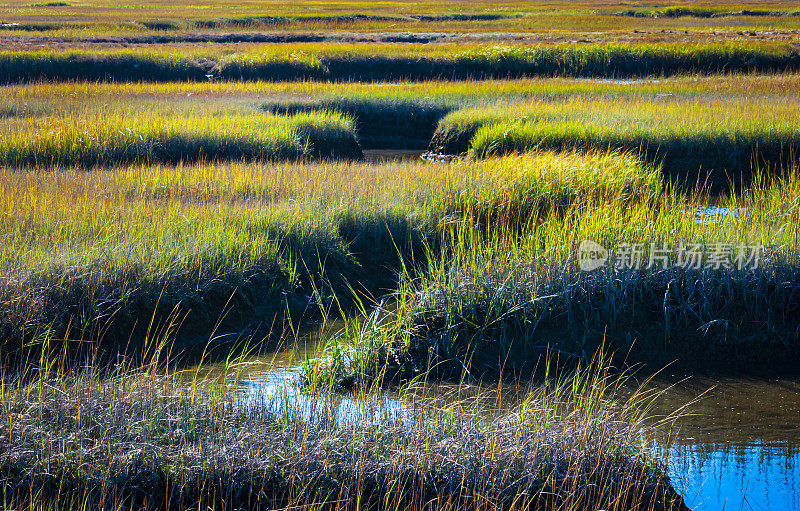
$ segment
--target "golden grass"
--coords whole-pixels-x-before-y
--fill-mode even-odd
[[[503,374],[530,374],[550,356],[558,356],[566,365],[591,358],[597,351],[610,355],[618,366],[647,364],[655,370],[670,362],[683,369],[740,372],[794,371],[800,352],[800,335],[795,318],[800,310],[800,228],[799,179],[796,166],[779,179],[759,175],[748,191],[716,201],[720,210],[708,212],[707,206],[716,202],[704,194],[688,196],[669,189],[633,200],[624,198],[577,202],[556,214],[509,229],[500,224],[485,232],[474,228],[477,217],[466,215],[449,226],[446,249],[428,259],[429,264],[423,275],[407,274],[396,292],[394,307],[354,318],[341,334],[331,339],[323,356],[305,367],[307,381],[349,388],[406,381],[420,376],[456,380]],[[580,266],[581,246],[587,239],[607,250],[599,267],[588,272]],[[687,250],[693,249],[698,256],[687,260]]]
[[[448,42],[441,44],[406,43],[320,42],[228,43],[222,39],[211,44],[149,44],[142,48],[79,45],[75,48],[16,48],[0,51],[0,79],[5,83],[40,81],[205,81],[208,75],[213,79],[289,81],[307,79],[342,81],[374,81],[513,78],[532,76],[574,76],[611,78],[731,72],[780,72],[799,69],[800,60],[793,40],[749,41],[745,40],[657,43],[601,42],[579,46],[563,43],[549,45],[532,42],[495,44],[489,41]]]
[[[333,292],[344,305],[351,289],[363,289],[376,282],[386,283],[399,268],[398,257],[436,240],[443,215],[458,217],[465,211],[483,210],[490,219],[500,215],[547,214],[554,205],[608,196],[625,196],[632,200],[661,187],[658,173],[630,158],[611,155],[542,156],[444,164],[417,162],[389,163],[247,164],[135,167],[88,171],[71,170],[3,171],[0,186],[3,208],[0,230],[5,241],[1,249],[3,319],[9,338],[29,338],[44,333],[113,343],[129,337],[131,329],[146,336],[147,322],[160,309],[159,321],[169,321],[175,307],[192,316],[186,327],[200,342],[228,307],[232,326],[261,308],[265,317],[291,308],[302,310]],[[110,329],[105,339],[101,328]]]
[[[618,36],[637,37],[635,30],[648,33],[642,37],[654,39],[671,37],[660,31],[688,32],[701,38],[715,37],[709,30],[735,37],[746,31],[764,29],[790,30],[798,26],[798,17],[779,15],[798,11],[794,3],[781,0],[766,3],[751,1],[736,2],[718,1],[691,2],[688,6],[731,12],[746,10],[774,11],[770,16],[728,16],[708,18],[662,16],[655,18],[621,17],[613,14],[626,10],[653,11],[652,5],[614,2],[553,2],[543,5],[511,0],[494,0],[488,3],[424,2],[393,1],[374,4],[346,1],[289,4],[267,0],[224,6],[208,1],[195,1],[106,4],[93,0],[58,2],[39,2],[27,0],[5,0],[0,6],[5,11],[4,22],[20,24],[6,27],[3,32],[10,35],[22,33],[67,36],[145,34],[204,30],[251,31],[263,30],[304,31],[361,31],[416,32],[502,32],[533,33],[535,37],[567,37],[595,32],[605,32],[604,38]],[[459,18],[467,15],[488,15],[509,17],[482,19]]]

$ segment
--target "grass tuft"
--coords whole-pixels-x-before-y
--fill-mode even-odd
[[[138,115],[132,118],[111,119],[78,117],[53,123],[51,119],[35,119],[21,130],[7,133],[0,142],[0,163],[17,167],[84,167],[138,163],[173,163],[199,161],[242,160],[261,161],[325,157],[359,158],[361,154],[351,122],[338,114],[306,113],[289,117],[229,115],[225,117],[186,117],[167,120],[159,116]]]
[[[661,510],[687,509],[667,478],[665,465],[651,452],[649,438],[643,433],[646,416],[637,405],[647,401],[647,395],[619,398],[621,383],[600,365],[535,388],[510,413],[484,412],[478,400],[417,407],[402,414],[374,412],[355,422],[335,415],[335,397],[324,393],[311,396],[315,403],[305,414],[279,408],[289,395],[242,402],[231,389],[237,368],[232,364],[220,381],[191,382],[191,375],[166,374],[149,367],[141,371],[114,371],[102,377],[91,369],[73,375],[52,370],[20,379],[5,374],[0,392],[0,490],[5,504],[35,508],[71,502],[90,509],[112,503],[115,509],[282,509],[378,509],[382,510],[443,509],[573,509],[578,503],[596,508],[620,510],[636,507]]]
[[[391,148],[395,149],[422,148],[427,146],[439,120],[453,109],[438,102],[403,98],[391,99],[381,99],[366,97],[328,97],[318,99],[298,101],[294,100],[278,100],[264,104],[262,108],[269,113],[290,115],[300,112],[336,112],[354,119],[360,145],[365,148]]]
[[[747,193],[723,201],[721,217],[696,216],[694,207],[704,210],[710,199],[704,195],[688,198],[671,191],[633,201],[622,197],[601,203],[579,202],[560,215],[527,225],[523,235],[501,229],[481,235],[474,232],[474,216],[452,226],[446,248],[421,276],[407,276],[396,294],[396,308],[378,321],[363,321],[330,342],[327,364],[307,369],[312,378],[323,378],[345,387],[407,380],[432,371],[436,377],[451,379],[533,371],[550,352],[575,361],[590,360],[599,349],[620,365],[651,364],[657,368],[674,360],[687,369],[763,372],[795,371],[800,351],[800,332],[794,319],[800,311],[800,266],[798,262],[798,205],[785,197],[794,197],[800,182],[796,172],[779,179],[761,177]],[[585,239],[599,244],[609,252],[601,268],[590,272],[579,266],[580,248]]]

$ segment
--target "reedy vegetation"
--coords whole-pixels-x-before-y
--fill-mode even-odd
[[[263,13],[257,3],[232,7],[179,2],[98,9],[58,2],[20,6],[8,0],[24,20],[0,26],[2,83],[37,82],[3,89],[0,170],[0,352],[3,358],[0,373],[0,478],[4,507],[222,508],[537,509],[683,508],[646,438],[641,394],[620,399],[604,365],[538,388],[511,414],[482,413],[478,401],[431,408],[402,391],[417,407],[400,416],[377,415],[354,425],[331,414],[337,385],[375,391],[374,385],[426,375],[459,378],[506,370],[526,371],[553,351],[585,361],[599,347],[656,363],[675,356],[702,363],[727,354],[767,362],[798,360],[797,245],[797,170],[789,166],[781,181],[758,173],[750,191],[722,200],[741,216],[699,224],[686,210],[710,201],[705,195],[684,196],[665,184],[655,164],[676,153],[711,153],[714,163],[742,162],[757,147],[770,165],[788,164],[797,139],[796,76],[681,78],[663,83],[594,83],[565,80],[471,83],[354,84],[349,81],[503,78],[528,76],[631,77],[797,69],[796,19],[774,13],[713,22],[724,32],[710,37],[711,23],[688,18],[709,14],[696,7],[664,9],[650,24],[682,31],[678,36],[635,35],[638,19],[614,16],[593,4],[546,11],[514,3],[471,13],[449,4],[381,5],[359,15],[333,2],[307,17],[291,3]],[[270,403],[242,403],[229,365],[220,381],[170,371],[158,358],[143,368],[75,365],[72,346],[120,348],[158,357],[173,340],[203,342],[228,331],[256,339],[258,321],[292,317],[310,307],[348,311],[397,285],[396,308],[352,320],[328,348],[328,358],[304,367],[313,409],[306,415],[279,408],[290,400],[288,391]],[[765,244],[768,263],[754,271],[650,269],[580,273],[575,268],[576,246],[585,237],[609,246],[621,242]],[[457,109],[441,125],[438,137],[482,157],[445,164],[309,162],[278,163],[313,156],[357,156],[376,126],[384,144],[393,129],[428,138],[440,116]],[[475,34],[474,43],[445,34],[392,34],[413,25],[414,30],[524,31],[545,27],[552,35]],[[588,30],[612,27],[625,43],[569,43]],[[754,42],[731,31],[765,27],[781,42]],[[287,118],[257,111],[265,105],[299,114]],[[382,34],[329,33],[333,29],[380,29]],[[568,153],[526,153],[533,148],[568,149]],[[247,34],[280,25],[283,34]],[[157,42],[168,46],[117,48]]]
[[[41,336],[127,343],[133,328],[136,339],[146,335],[149,321],[157,310],[162,325],[191,312],[183,330],[203,342],[225,310],[231,326],[261,311],[261,319],[282,312],[297,312],[334,293],[344,304],[351,289],[378,291],[375,286],[394,286],[394,273],[400,270],[400,257],[421,257],[425,244],[435,248],[440,242],[440,225],[475,212],[490,220],[508,219],[525,223],[527,216],[545,215],[555,208],[596,197],[623,196],[633,200],[643,194],[653,194],[661,185],[657,171],[630,157],[608,154],[559,156],[547,154],[433,165],[421,162],[379,164],[331,162],[312,164],[205,164],[193,166],[137,166],[108,170],[4,170],[0,176],[3,212],[0,228],[6,241],[2,246],[2,319],[5,339],[21,341]]]
[[[0,35],[33,38],[54,37],[56,45],[64,41],[108,44],[137,42],[164,44],[188,36],[207,41],[219,36],[225,42],[275,35],[321,40],[327,36],[351,38],[362,34],[366,42],[385,34],[389,40],[405,40],[410,37],[419,40],[471,40],[465,34],[478,38],[546,41],[583,40],[607,40],[610,35],[623,39],[656,42],[688,39],[694,41],[745,39],[747,32],[768,31],[771,35],[786,36],[799,26],[796,2],[771,0],[768,7],[755,0],[733,2],[719,1],[663,7],[631,8],[616,1],[586,2],[555,1],[544,5],[527,2],[502,0],[477,3],[430,1],[363,4],[335,0],[309,7],[303,4],[255,2],[224,6],[207,0],[136,2],[106,6],[94,2],[5,0],[0,6],[5,13],[0,26]]]
[[[707,196],[688,197],[669,190],[634,201],[622,197],[575,203],[560,214],[531,222],[520,232],[498,230],[485,235],[473,231],[467,222],[452,226],[451,242],[417,277],[407,276],[395,296],[396,309],[356,321],[327,346],[328,359],[305,367],[306,381],[324,380],[345,387],[404,380],[432,371],[441,377],[458,379],[505,371],[530,372],[553,352],[567,359],[590,359],[598,349],[610,354],[621,364],[651,363],[658,367],[675,359],[684,367],[741,371],[792,371],[800,353],[800,334],[796,320],[800,311],[799,270],[800,211],[797,201],[800,182],[795,168],[780,180],[759,175],[748,191],[721,200],[729,215],[697,218],[694,209],[710,203]],[[641,244],[641,266],[616,269],[608,265],[591,273],[579,270],[578,249],[583,240],[596,241],[612,253],[628,244]],[[679,247],[696,245],[703,257],[698,268],[678,267]],[[742,246],[764,246],[758,262],[745,260],[754,253]],[[670,257],[666,264],[658,258],[661,248]]]
[[[453,223],[518,233],[533,219],[562,218],[579,204],[641,203],[644,212],[663,194],[658,171],[628,155],[613,156],[617,144],[656,158],[667,149],[636,146],[636,142],[664,139],[694,154],[715,147],[721,155],[730,143],[744,157],[739,144],[790,146],[796,138],[797,101],[789,92],[797,80],[795,74],[769,77],[685,78],[665,83],[601,84],[561,80],[516,83],[488,82],[474,90],[454,83],[404,84],[396,88],[357,84],[94,84],[8,87],[10,104],[0,145],[12,163],[114,164],[128,159],[168,161],[241,158],[241,141],[270,139],[260,126],[311,125],[308,145],[332,139],[353,144],[352,122],[326,110],[347,111],[355,125],[371,127],[387,112],[398,119],[398,126],[426,113],[414,129],[428,129],[442,110],[465,106],[441,121],[433,145],[450,131],[499,133],[498,122],[512,135],[516,125],[542,131],[539,146],[551,135],[565,135],[550,146],[603,149],[587,156],[542,154],[431,166],[421,163],[388,164],[374,168],[364,164],[270,165],[219,164],[177,167],[137,166],[106,171],[5,171],[6,215],[4,330],[16,343],[43,335],[80,339],[125,339],[145,336],[148,317],[165,324],[192,311],[183,332],[204,341],[221,315],[232,329],[258,311],[262,318],[304,309],[316,301],[350,300],[351,288],[375,294],[395,287],[394,275],[405,262],[415,267],[463,242],[441,227]],[[279,98],[305,89],[329,95],[315,101],[274,99],[267,105],[324,111],[287,118],[259,112],[261,93]],[[86,145],[77,134],[94,119],[105,139],[103,144]],[[154,144],[170,132],[178,142],[187,138],[201,141],[189,152],[186,144]],[[175,130],[165,130],[161,117],[174,118]],[[571,122],[572,132],[556,126],[565,120]],[[277,136],[297,141],[288,129]],[[52,125],[70,128],[65,131],[43,129]],[[120,133],[111,127],[134,126]],[[376,99],[363,98],[383,89]],[[202,134],[214,132],[210,143]],[[155,108],[166,97],[173,101]],[[589,208],[578,215],[595,215]]]
[[[740,98],[707,96],[701,101],[691,95],[677,97],[656,95],[648,97],[603,97],[529,100],[457,110],[440,121],[429,147],[433,151],[451,154],[467,152],[480,157],[541,149],[562,150],[610,149],[632,151],[653,163],[662,163],[667,178],[694,185],[697,180],[703,184],[709,171],[714,173],[712,181],[718,189],[726,188],[729,179],[750,178],[752,169],[777,169],[797,161],[800,149],[797,103],[789,98],[766,96],[749,100],[744,105]]]
[[[138,106],[142,101],[160,100],[159,108],[177,109],[188,103],[202,101],[202,112],[227,110],[245,101],[256,107],[267,100],[276,102],[288,99],[330,101],[334,98],[355,99],[367,97],[371,100],[423,101],[427,99],[445,106],[483,106],[495,104],[500,100],[539,99],[563,99],[576,95],[606,98],[614,97],[667,99],[672,96],[700,101],[707,99],[729,99],[732,108],[736,99],[755,99],[766,102],[772,100],[790,103],[800,82],[797,72],[770,74],[739,74],[691,75],[657,79],[606,81],[563,78],[471,81],[444,80],[423,82],[416,81],[332,83],[313,81],[281,82],[257,81],[153,82],[122,83],[102,82],[51,83],[39,82],[7,86],[2,89],[2,107],[12,113],[38,115],[43,111],[74,109],[120,108],[119,105]],[[747,109],[747,102],[741,100],[738,108]]]
[[[218,378],[197,381],[198,372],[163,372],[156,359],[138,371],[122,366],[108,372],[87,368],[77,373],[65,372],[57,360],[19,375],[3,373],[0,389],[0,484],[4,506],[43,509],[66,507],[125,509],[274,509],[278,508],[329,509],[573,509],[578,505],[616,509],[686,510],[666,475],[665,464],[650,451],[652,439],[645,432],[649,396],[641,392],[621,393],[622,380],[613,376],[600,364],[531,389],[513,411],[487,411],[485,396],[459,400],[448,405],[425,404],[424,396],[406,396],[415,401],[399,413],[380,411],[365,394],[359,397],[366,415],[358,421],[336,415],[336,396],[323,392],[311,394],[308,409],[286,408],[288,389],[270,398],[239,400],[237,385],[241,377],[239,360],[229,360]]]
[[[783,72],[800,68],[800,56],[791,44],[764,44],[745,42],[727,42],[710,44],[595,44],[582,47],[554,45],[485,45],[467,49],[462,46],[428,47],[413,44],[382,47],[382,53],[375,53],[375,47],[355,44],[305,44],[269,46],[228,54],[216,54],[202,48],[181,52],[113,50],[78,50],[0,51],[0,76],[3,83],[85,80],[114,81],[144,81],[207,80],[207,75],[221,80],[250,80],[289,81],[302,80],[368,81],[514,78],[537,76],[606,77],[645,77],[700,73],[741,72]]]
[[[691,17],[701,18],[724,17],[742,17],[746,16],[753,17],[770,17],[793,16],[800,16],[800,10],[792,10],[744,9],[734,10],[727,6],[717,7],[710,7],[687,5],[673,5],[667,7],[655,9],[629,9],[616,12],[613,14],[621,16],[644,17],[657,18],[664,17],[668,18]]]
[[[306,113],[290,116],[232,114],[217,116],[188,116],[165,119],[162,112],[109,115],[102,111],[69,117],[49,116],[6,120],[0,135],[0,163],[12,166],[46,167],[115,165],[129,163],[172,163],[196,161],[276,160],[321,157],[359,158],[362,154],[355,137],[354,127],[350,121],[338,114]]]

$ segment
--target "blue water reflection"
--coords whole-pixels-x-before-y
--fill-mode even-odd
[[[800,511],[800,382],[789,380],[710,379],[693,377],[680,382],[662,381],[652,383],[653,389],[665,391],[654,407],[655,413],[668,414],[701,396],[689,409],[690,414],[677,422],[673,431],[676,435],[667,450],[670,475],[677,489],[682,492],[688,506],[697,511],[743,510]],[[344,396],[320,399],[304,393],[293,383],[298,375],[298,367],[284,366],[261,372],[253,372],[241,383],[241,397],[250,407],[298,415],[307,420],[346,422],[367,422],[389,420],[410,421],[414,416],[413,403],[402,403],[395,395],[387,394],[360,399]]]
[[[712,447],[705,445],[675,445],[670,452],[670,474],[678,489],[682,488],[687,505],[696,511],[737,510],[748,510],[793,511],[800,510],[800,455],[796,450],[787,447],[758,444],[747,446],[722,446]]]
[[[357,399],[343,395],[329,396],[312,396],[302,391],[297,384],[298,368],[281,368],[266,372],[254,374],[242,381],[241,397],[250,409],[268,410],[279,415],[286,414],[299,417],[306,421],[317,421],[353,423],[358,422],[365,423],[400,419],[407,415],[398,399],[389,395],[370,396],[366,399]]]
[[[721,378],[717,379],[694,377],[670,388],[657,406],[665,412],[704,394],[689,410],[692,414],[678,422],[676,441],[669,451],[669,468],[672,479],[683,492],[687,504],[696,511],[743,510],[800,511],[800,382],[793,380],[770,380]]]

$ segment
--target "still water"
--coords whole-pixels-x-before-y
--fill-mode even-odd
[[[647,385],[658,392],[659,397],[653,408],[654,414],[667,415],[689,404],[685,415],[673,426],[671,441],[664,441],[662,449],[668,457],[670,474],[677,489],[682,492],[688,506],[697,511],[743,510],[800,511],[800,380],[777,379],[773,380],[666,375]],[[342,420],[370,420],[383,415],[403,415],[412,404],[402,402],[392,393],[374,398],[367,403],[342,396],[326,402],[311,399],[289,383],[297,376],[299,362],[314,355],[316,347],[311,343],[267,357],[263,365],[254,364],[242,382],[242,398],[255,406],[269,405],[294,412],[306,417],[336,417]],[[446,392],[445,387],[433,391]]]
[[[675,441],[669,452],[670,473],[677,488],[682,489],[687,504],[694,510],[759,510],[792,511],[800,510],[800,380],[765,380],[693,377],[677,384],[664,393],[658,406],[664,412],[674,409],[704,393],[703,397],[689,407],[690,416],[683,418],[677,426]],[[664,387],[666,382],[656,382]]]

